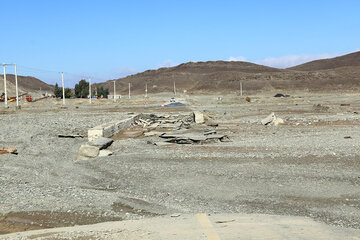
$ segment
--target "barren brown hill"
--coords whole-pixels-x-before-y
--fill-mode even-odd
[[[18,81],[19,91],[23,93],[24,92],[31,92],[40,90],[40,89],[44,91],[52,91],[53,87],[52,85],[47,84],[44,82],[34,77],[28,76],[18,76]],[[7,82],[7,86],[8,94],[11,95],[15,94],[15,76],[12,74],[7,74],[6,76]],[[0,75],[0,91],[2,92],[4,91],[3,80],[3,75]]]
[[[118,91],[122,94],[126,94],[128,90],[128,83],[131,83],[132,92],[137,93],[143,93],[145,88],[145,83],[147,83],[149,91],[154,93],[157,92],[172,91],[174,82],[176,83],[176,87],[180,92],[185,90],[193,92],[204,91],[222,91],[228,89],[234,89],[234,87],[238,89],[239,81],[247,79],[249,75],[260,75],[254,78],[252,84],[253,88],[264,87],[256,80],[264,73],[269,80],[269,74],[279,73],[287,71],[255,64],[254,63],[233,61],[234,62],[220,61],[210,61],[208,62],[192,62],[181,64],[177,66],[168,68],[162,68],[155,70],[150,70],[123,78],[119,79],[115,79]],[[104,83],[97,84],[98,86],[102,86],[109,89],[112,94],[113,80],[111,80]]]
[[[168,92],[173,90],[173,85],[175,81],[177,91],[181,92],[185,90],[189,93],[214,92],[235,92],[239,91],[239,81],[243,81],[243,86],[245,91],[292,90],[305,90],[318,91],[337,90],[340,86],[342,90],[356,90],[360,88],[360,67],[342,67],[334,69],[315,71],[296,71],[288,69],[277,69],[246,62],[209,61],[211,62],[191,62],[168,68],[162,68],[155,70],[150,70],[123,78],[115,79],[116,83],[117,94],[128,94],[128,83],[131,83],[131,91],[135,94],[142,94],[145,90],[145,84],[147,83],[149,93]],[[102,86],[109,89],[111,94],[113,93],[113,79],[104,83],[97,84],[97,86]]]
[[[360,51],[356,52],[341,56],[333,58],[317,60],[306,63],[294,67],[288,68],[292,70],[303,71],[312,71],[325,70],[338,68],[343,67],[351,67],[349,66],[359,67],[360,65]]]

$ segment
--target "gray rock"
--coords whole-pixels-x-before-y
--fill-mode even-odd
[[[109,138],[101,137],[99,137],[92,140],[93,141],[88,142],[88,145],[98,147],[99,149],[100,150],[105,149],[110,146],[113,142],[113,140]]]
[[[109,150],[100,150],[99,153],[99,155],[97,156],[102,157],[109,156],[113,155],[113,152]]]
[[[95,146],[93,146],[86,144],[84,144],[80,147],[77,158],[76,157],[77,162],[79,160],[85,160],[90,158],[94,158],[98,156],[99,154],[99,148]]]
[[[280,118],[276,117],[276,116],[273,111],[270,115],[265,118],[261,120],[261,123],[264,125],[271,125],[278,126],[279,124],[283,124],[284,122],[284,120]]]

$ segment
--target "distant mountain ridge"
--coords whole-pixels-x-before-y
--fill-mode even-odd
[[[117,93],[127,94],[128,90],[128,83],[131,83],[131,89],[133,93],[138,94],[144,93],[145,89],[145,84],[147,83],[149,93],[155,93],[168,91],[173,91],[173,87],[174,81],[178,92],[186,90],[188,92],[231,92],[238,91],[239,87],[239,82],[242,81],[244,89],[248,91],[289,90],[311,90],[318,91],[339,89],[340,84],[342,90],[353,90],[360,89],[360,52],[356,52],[339,57],[329,59],[317,60],[287,69],[278,69],[247,62],[233,61],[222,61],[192,62],[184,63],[174,67],[162,68],[155,70],[149,70],[123,78],[116,79],[101,83],[95,84],[109,89],[111,94],[113,87],[113,81],[116,81],[116,85]]]
[[[145,92],[145,84],[148,84],[148,94],[173,91],[174,82],[178,92],[186,91],[190,93],[234,92],[239,91],[239,82],[242,81],[244,90],[253,92],[274,90],[309,90],[313,91],[334,90],[340,89],[345,90],[360,90],[360,52],[355,52],[346,55],[333,58],[313,61],[286,69],[279,69],[256,64],[248,62],[234,61],[223,61],[191,62],[185,63],[172,67],[153,70],[149,70],[123,78],[116,79],[101,83],[97,83],[94,87],[98,86],[102,86],[109,89],[111,94],[113,93],[113,80],[116,84],[117,94],[128,94],[128,83],[131,83],[131,90],[133,94],[141,94]],[[18,76],[18,80],[20,92],[28,92],[41,90],[50,92],[54,87],[34,77],[28,76]],[[9,96],[15,93],[15,77],[11,74],[7,74]],[[3,92],[3,75],[0,75],[0,92]]]

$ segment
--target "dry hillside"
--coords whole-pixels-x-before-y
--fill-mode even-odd
[[[19,90],[20,93],[37,91],[41,89],[43,91],[52,91],[53,88],[54,87],[34,77],[28,76],[18,76],[18,80]],[[8,74],[6,75],[7,81],[7,85],[8,95],[11,96],[15,94],[15,76],[12,74]],[[0,91],[1,93],[5,90],[4,89],[3,75],[0,75]]]
[[[144,93],[146,82],[148,86],[149,93],[154,92],[172,91],[174,82],[176,83],[177,91],[182,91],[186,90],[191,93],[196,92],[225,92],[238,91],[239,87],[239,81],[243,82],[244,90],[250,91],[269,90],[306,90],[319,91],[336,90],[340,87],[344,90],[356,90],[360,89],[360,62],[359,60],[360,52],[358,52],[340,57],[315,61],[308,64],[314,64],[310,69],[320,68],[321,70],[301,71],[296,67],[289,69],[277,69],[246,62],[209,61],[211,62],[191,62],[168,68],[163,68],[155,70],[150,70],[123,78],[115,79],[116,83],[117,93],[127,94],[128,90],[128,83],[131,83],[131,88],[133,93]],[[112,93],[114,79],[104,83],[96,84],[110,89],[110,93]],[[301,68],[306,64],[298,66]],[[337,66],[331,69],[330,66]]]
[[[313,61],[306,63],[290,68],[289,69],[301,71],[312,71],[325,70],[338,68],[343,67],[359,67],[360,65],[360,51],[356,52],[345,55],[338,57]]]

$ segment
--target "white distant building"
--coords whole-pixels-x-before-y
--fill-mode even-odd
[[[114,99],[114,95],[110,95],[109,93],[108,98],[109,99]],[[121,95],[115,95],[115,99],[121,99]]]

